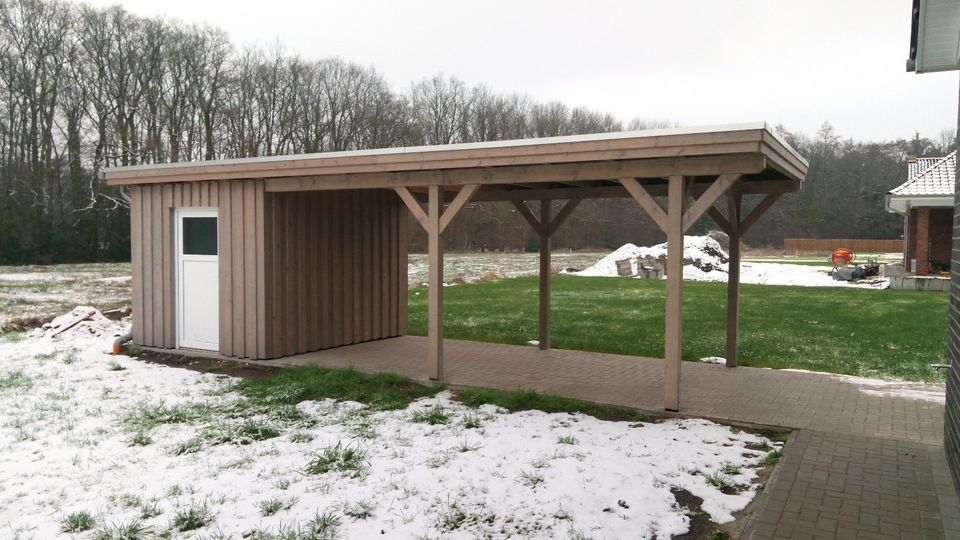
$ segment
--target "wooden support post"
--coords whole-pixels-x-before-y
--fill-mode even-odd
[[[540,257],[539,276],[539,349],[544,350],[550,349],[550,311],[551,252],[551,237],[550,233],[551,219],[551,207],[552,201],[548,199],[541,199],[540,207],[539,253]]]
[[[431,185],[428,190],[427,232],[428,236],[428,349],[427,368],[429,378],[433,380],[441,380],[443,373],[443,261],[441,231],[441,219],[443,200],[443,192],[441,186]]]
[[[667,274],[667,291],[665,337],[664,408],[670,411],[679,411],[680,378],[682,350],[682,302],[683,260],[683,214],[685,198],[684,193],[684,178],[680,176],[670,176],[669,181],[667,209],[667,240],[668,246],[666,270]]]
[[[540,199],[540,217],[535,216],[523,200],[512,201],[517,210],[531,226],[538,235],[540,243],[539,298],[539,349],[546,350],[550,348],[550,307],[551,253],[551,237],[579,204],[581,200],[575,199],[569,200],[556,216],[552,216],[552,199]]]
[[[740,276],[740,219],[742,195],[738,192],[728,193],[729,223],[728,237],[729,245],[726,332],[726,367],[736,367],[738,363],[739,312],[738,308]]]
[[[404,186],[395,187],[396,192],[427,233],[428,237],[428,349],[427,368],[429,379],[442,380],[443,372],[443,267],[442,234],[460,211],[480,188],[479,184],[467,184],[462,187],[445,212],[443,208],[443,186],[432,185],[427,188],[428,193],[427,212],[423,210],[417,198]]]

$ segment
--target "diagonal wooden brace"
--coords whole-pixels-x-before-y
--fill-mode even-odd
[[[748,231],[765,213],[784,193],[769,193],[739,224],[739,232],[741,236]]]
[[[620,178],[619,181],[624,187],[660,228],[665,234],[668,230],[667,214],[661,206],[639,182],[634,178]]]
[[[719,176],[699,198],[688,208],[684,214],[682,227],[685,232],[702,217],[704,213],[708,212],[720,198],[740,180],[741,175],[735,174],[724,174]]]
[[[468,203],[473,196],[478,191],[480,184],[467,184],[462,187],[448,207],[443,211],[439,221],[439,234],[442,234],[464,206]],[[415,196],[405,187],[399,186],[394,189],[414,216],[424,229],[429,231],[430,226],[428,216]]]

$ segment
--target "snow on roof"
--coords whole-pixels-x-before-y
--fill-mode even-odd
[[[950,196],[954,194],[956,178],[956,150],[946,156],[939,158],[919,158],[916,163],[908,163],[908,181],[890,191],[891,195],[905,197],[942,196]]]
[[[942,159],[942,157],[923,157],[907,162],[908,168],[907,181],[911,180],[920,173],[923,172]]]

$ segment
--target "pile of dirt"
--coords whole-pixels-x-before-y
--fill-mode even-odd
[[[50,322],[42,325],[38,331],[43,337],[52,339],[62,336],[70,335],[75,336],[79,335],[99,337],[106,336],[118,336],[122,333],[117,324],[95,308],[88,306],[78,306],[68,313],[55,318]]]
[[[617,261],[629,261],[632,269],[631,275],[638,276],[640,269],[637,260],[651,258],[656,259],[665,258],[667,253],[667,243],[658,244],[653,246],[637,246],[629,243],[624,245],[600,260],[592,266],[578,273],[583,276],[613,276],[622,275],[618,272]],[[703,272],[726,272],[729,259],[726,252],[717,240],[708,236],[684,236],[683,262],[685,266],[692,266]]]

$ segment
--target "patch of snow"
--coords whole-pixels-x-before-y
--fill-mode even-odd
[[[32,273],[0,273],[0,281],[18,282],[35,281],[62,281],[76,279],[72,276],[54,273],[38,272]]]
[[[860,392],[867,395],[882,397],[894,397],[945,404],[945,387],[944,383],[917,382],[892,379],[878,379],[849,375],[833,374],[800,369],[789,368],[780,370],[799,373],[810,373],[829,377],[834,380],[858,386]]]
[[[228,377],[150,364],[104,353],[111,336],[126,330],[118,323],[93,318],[51,339],[38,332],[18,341],[0,342],[0,379],[16,375],[23,384],[0,386],[0,536],[57,538],[61,517],[74,511],[90,511],[103,524],[128,523],[140,518],[140,507],[124,501],[124,493],[156,506],[160,515],[143,519],[144,525],[174,538],[212,535],[239,537],[254,529],[272,532],[306,523],[321,511],[339,514],[341,536],[351,538],[435,536],[462,538],[509,535],[549,539],[577,532],[596,537],[664,538],[686,532],[690,521],[669,490],[676,486],[704,499],[703,509],[716,522],[727,522],[755,496],[756,468],[766,453],[747,448],[765,439],[700,419],[672,419],[656,424],[601,421],[586,415],[532,411],[509,413],[496,407],[467,408],[445,392],[394,411],[372,411],[362,404],[329,400],[302,403],[297,407],[317,421],[313,426],[281,427],[279,437],[244,445],[205,446],[195,453],[175,455],[171,449],[228,418],[159,425],[149,433],[153,443],[131,447],[130,430],[121,419],[140,404],[190,404],[218,406],[241,400]],[[337,473],[306,475],[304,466],[319,452],[340,443],[365,451],[365,473],[354,477]],[[169,529],[176,511],[196,502],[206,504],[215,518],[208,526],[182,534]],[[724,494],[704,478],[726,465],[740,470],[729,478],[742,488],[738,494]],[[430,425],[411,421],[413,412],[440,406],[451,419],[448,424]],[[266,517],[258,505],[273,497],[291,501],[291,507]],[[373,506],[367,519],[346,517],[343,509],[362,502]],[[105,326],[99,337],[82,326],[87,323]],[[463,427],[467,417],[479,420],[480,428]],[[358,436],[357,422],[364,422],[370,432]]]

